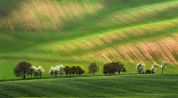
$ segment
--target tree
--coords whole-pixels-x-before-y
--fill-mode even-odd
[[[69,73],[71,76],[71,68],[69,66],[65,66],[64,71],[67,77]]]
[[[89,67],[88,66],[89,73],[92,73],[94,77],[94,73],[96,73],[99,69],[96,63],[91,63]]]
[[[110,66],[108,62],[107,65],[106,63],[103,67],[103,73],[106,74],[110,73]]]
[[[157,67],[158,67],[156,62],[155,61],[151,67],[151,69],[147,69],[145,73],[148,74],[155,74],[156,72]]]
[[[158,67],[158,65],[155,61],[151,67],[151,74],[155,74]]]
[[[45,71],[40,65],[39,67],[37,67],[35,71],[36,71],[37,74],[37,78],[39,76],[41,78]]]
[[[127,72],[126,68],[124,67],[122,71],[123,72]]]
[[[79,66],[76,66],[76,73],[77,75],[81,75],[84,74],[85,71]]]
[[[19,62],[16,66],[14,70],[14,75],[15,73],[16,77],[23,77],[21,78],[26,79],[26,75],[28,74],[28,71],[29,73],[32,66],[30,63],[23,61],[21,62]]]
[[[162,75],[163,75],[166,68],[167,62],[163,62],[160,66],[162,71]]]
[[[32,76],[30,77],[32,78],[35,70],[33,65],[29,70],[28,73],[28,75]]]
[[[60,65],[59,68],[59,74],[62,76],[64,72],[64,68],[66,68],[62,65]]]
[[[57,73],[56,75],[57,71],[56,67],[51,67],[49,71],[50,74],[53,78],[54,76],[57,77]]]
[[[110,62],[112,63],[108,63],[104,65],[103,69],[103,73],[106,74],[111,74],[109,75],[113,74],[114,76],[115,72],[118,72],[119,75],[121,72],[126,72],[126,68],[123,66],[125,65],[120,62]]]
[[[72,75],[75,76],[73,75],[77,74],[77,70],[76,66],[72,66],[70,70]]]
[[[138,63],[136,66],[137,73],[140,74],[144,74],[145,64],[143,63]]]
[[[121,72],[126,72],[126,68],[123,66],[125,65],[120,62],[113,62],[113,66],[115,67],[116,71],[117,73],[118,71],[119,76]]]

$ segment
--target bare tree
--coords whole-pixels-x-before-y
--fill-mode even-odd
[[[167,62],[163,62],[160,66],[160,67],[162,71],[162,75],[163,75],[166,68]]]

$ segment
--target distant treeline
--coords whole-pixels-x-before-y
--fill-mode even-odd
[[[37,66],[39,67],[32,66],[32,64],[28,62],[24,61],[22,61],[17,64],[14,70],[14,75],[15,73],[16,77],[22,77],[23,79],[30,78],[42,78],[43,74],[44,76],[45,71],[42,66]],[[64,73],[66,77],[79,76],[83,75],[85,72],[85,71],[82,67],[78,66],[70,66],[58,65],[54,67],[53,66],[50,68],[49,73],[51,76],[52,77],[58,77],[58,75],[63,76]],[[123,71],[123,73],[127,71],[124,64],[120,62],[109,62],[111,63],[104,64],[103,69],[103,73],[106,75],[115,75],[115,73],[118,73],[120,75]],[[136,65],[136,72],[139,74],[152,74],[156,73],[156,69],[159,68],[158,64],[154,62],[150,69],[145,70],[145,64],[141,62]],[[95,63],[91,63],[88,67],[88,72],[93,75],[95,75],[95,73],[99,71],[99,68],[97,64]],[[165,66],[168,64],[164,62],[164,63],[161,64],[160,67],[162,70],[162,75],[165,69]]]

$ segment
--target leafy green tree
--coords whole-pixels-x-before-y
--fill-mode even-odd
[[[125,65],[120,62],[112,62],[110,63],[105,64],[103,68],[103,72],[104,74],[108,74],[112,75],[113,74],[114,76],[115,72],[118,72],[119,75],[121,72],[126,72],[126,68],[123,66]]]
[[[94,75],[99,69],[96,63],[91,63],[89,67],[88,66],[89,73],[92,73],[93,75],[94,77]]]
[[[64,71],[67,77],[69,73],[71,76],[71,68],[69,66],[65,66]]]
[[[119,76],[121,72],[126,72],[126,68],[123,66],[125,65],[120,62],[113,62],[113,66],[115,67],[116,71],[117,73],[118,71]]]
[[[85,71],[79,66],[76,66],[76,73],[77,75],[81,75],[84,74]]]
[[[75,76],[76,73],[77,75],[77,70],[76,66],[72,66],[70,69],[72,75]]]
[[[34,68],[32,67],[28,70],[27,74],[28,72],[28,75],[30,75],[32,79],[35,69],[34,71]]]
[[[26,79],[26,74],[27,76],[29,71],[30,72],[32,66],[33,65],[27,62],[23,61],[21,62],[19,62],[16,66],[14,70],[14,75],[15,73],[16,77],[23,77],[21,78]]]
[[[103,67],[103,73],[106,74],[110,73],[110,66],[108,62],[107,65],[106,63]]]

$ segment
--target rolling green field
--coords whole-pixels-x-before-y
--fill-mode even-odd
[[[0,82],[0,96],[1,98],[8,97],[83,97],[81,98],[88,97],[109,97],[130,98],[177,98],[178,96],[178,85],[177,80],[178,82],[178,76],[176,75],[123,75],[119,76],[106,76],[88,77],[72,78],[50,79],[39,80],[15,81],[8,81]]]
[[[0,98],[19,97],[97,97],[110,97],[133,98],[178,98],[178,26],[178,0],[0,0]],[[13,70],[19,61],[25,61],[29,62],[34,66],[42,66],[45,70],[45,72],[42,79],[37,79],[21,80],[13,75]],[[85,74],[80,77],[68,77],[50,78],[49,73],[50,66],[62,65],[66,66],[80,66],[85,70]],[[155,75],[137,75],[135,69],[136,64],[139,62],[143,62],[146,64],[145,69],[150,69],[153,62],[160,63],[167,60],[168,64],[164,73],[166,75],[161,75],[161,68],[158,68]],[[121,61],[125,65],[127,72],[120,75],[108,76],[103,76],[103,65],[109,62],[114,62],[116,61]],[[88,73],[88,66],[95,61],[99,67],[99,71],[92,77],[92,75]]]
[[[0,79],[14,79],[13,70],[17,63],[24,60],[30,62],[35,66],[43,66],[46,71],[45,76],[48,76],[48,71],[50,67],[60,64],[71,66],[76,65],[82,66],[85,70],[87,75],[87,68],[90,63],[95,62],[100,66],[100,70],[96,75],[102,75],[102,67],[104,63],[115,61],[120,61],[124,63],[128,71],[127,73],[135,73],[135,64],[141,61],[147,63],[146,68],[149,68],[153,62],[169,61],[169,65],[167,68],[166,74],[178,74],[178,39],[178,12],[177,14],[178,6],[178,0],[27,0],[0,0],[0,73]]]

